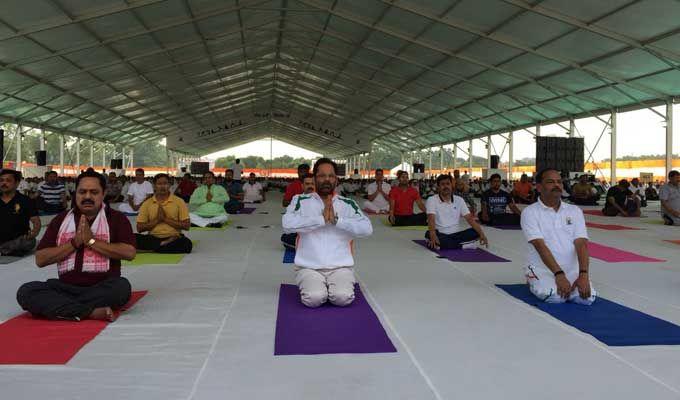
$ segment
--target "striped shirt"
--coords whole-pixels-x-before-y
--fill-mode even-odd
[[[66,194],[65,187],[62,183],[56,183],[55,185],[51,185],[46,182],[43,182],[39,185],[38,190],[40,196],[45,202],[47,204],[58,205],[62,203],[62,195]]]

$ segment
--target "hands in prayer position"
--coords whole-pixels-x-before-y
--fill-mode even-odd
[[[213,197],[211,192],[209,189],[206,195],[206,200],[207,202],[211,202]]]
[[[73,239],[73,243],[77,250],[78,249],[88,242],[93,238],[93,235],[89,224],[85,215],[81,215],[76,232],[75,236]]]
[[[325,207],[323,211],[323,216],[326,224],[335,224],[335,212],[333,207],[332,198],[328,199],[324,199],[324,200]]]

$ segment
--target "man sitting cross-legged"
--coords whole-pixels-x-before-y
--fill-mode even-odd
[[[659,195],[661,202],[661,208],[663,220],[666,225],[680,225],[680,172],[676,170],[672,170],[668,175],[668,183],[661,188]]]
[[[190,215],[191,224],[202,227],[209,227],[220,228],[229,219],[223,205],[230,199],[224,187],[216,184],[213,172],[209,171],[204,174],[204,184],[197,188],[193,193],[190,199],[190,204],[192,211]]]
[[[618,215],[626,217],[639,217],[641,214],[640,199],[634,196],[633,192],[629,190],[630,184],[627,180],[624,179],[618,182],[619,184],[609,189],[606,195],[606,201],[605,206],[602,211],[605,216],[616,216]]]
[[[490,188],[483,193],[481,199],[481,210],[478,216],[481,223],[489,225],[519,225],[521,212],[515,203],[511,195],[507,192],[501,189],[501,178],[499,174],[492,174],[489,180]],[[505,213],[508,206],[513,213]]]
[[[391,189],[389,193],[390,207],[390,211],[389,220],[392,225],[397,226],[406,226],[427,225],[427,221],[426,208],[417,189],[413,188],[409,183],[409,176],[407,171],[401,171],[398,175],[399,186]],[[422,212],[418,214],[413,214],[414,204],[415,202]]]
[[[160,253],[192,253],[192,241],[182,234],[181,230],[190,230],[190,219],[187,204],[180,198],[170,193],[169,175],[165,174],[158,174],[153,178],[154,195],[141,205],[137,219],[137,231],[141,233],[136,234],[137,249],[141,251],[148,251]],[[140,234],[148,230],[149,234]]]
[[[0,215],[0,255],[7,256],[24,256],[32,252],[36,245],[36,238],[41,228],[41,222],[33,201],[16,190],[21,178],[21,173],[17,171],[3,168],[0,172]]]
[[[371,222],[362,212],[354,200],[340,196],[334,193],[337,182],[337,165],[329,159],[321,158],[315,164],[313,169],[317,193],[296,196],[282,219],[284,231],[299,233],[299,239],[295,258],[296,272],[296,281],[300,291],[302,303],[309,307],[317,307],[328,301],[335,305],[344,306],[351,304],[354,299],[354,285],[356,281],[353,269],[354,262],[352,248],[353,238],[369,236],[372,232]]]
[[[428,246],[435,249],[456,249],[476,247],[474,243],[478,238],[482,245],[488,246],[488,241],[481,227],[474,219],[463,199],[453,194],[453,184],[451,175],[440,175],[437,179],[438,194],[427,198],[426,205],[429,229],[425,234]],[[460,221],[461,217],[467,221],[471,228],[460,227]]]
[[[20,306],[34,315],[51,319],[79,320],[88,318],[113,321],[114,317],[113,309],[121,307],[127,303],[131,295],[131,287],[129,281],[121,276],[121,259],[132,260],[136,254],[135,237],[127,217],[103,204],[106,181],[103,176],[93,171],[85,171],[76,180],[75,208],[62,212],[52,220],[39,244],[36,254],[36,264],[40,268],[57,263],[59,279],[50,279],[45,282],[36,281],[23,284],[17,292],[17,300]]]
[[[281,241],[284,247],[294,249],[296,248],[298,234],[294,232],[289,233],[283,233],[281,237]],[[303,195],[307,195],[315,191],[315,186],[314,177],[312,174],[308,174],[302,178]],[[297,202],[292,200],[301,195],[298,194],[292,197],[291,201],[287,208],[286,212],[292,212]]]
[[[382,213],[380,214],[388,213],[390,208],[389,201],[389,194],[391,189],[391,185],[384,181],[383,169],[376,169],[375,174],[375,182],[370,183],[367,187],[367,191],[368,199],[363,203],[364,210],[375,213]]]
[[[578,182],[572,186],[571,191],[572,191],[571,195],[569,199],[575,204],[580,205],[598,205],[598,201],[600,197],[593,185],[593,184],[588,181],[588,175],[583,174],[578,177]]]
[[[596,294],[589,279],[589,270],[588,237],[583,213],[579,207],[561,201],[563,186],[560,174],[556,169],[547,169],[537,173],[536,182],[540,196],[537,202],[525,208],[521,218],[521,225],[528,244],[528,263],[525,273],[531,292],[542,301],[553,303],[561,303],[566,301],[589,305],[595,300]]]
[[[256,174],[251,172],[249,175],[248,180],[243,186],[244,202],[247,203],[261,203],[265,201],[265,192],[263,187],[261,183],[256,181]]]
[[[129,184],[127,191],[127,203],[120,204],[119,211],[129,214],[136,214],[144,201],[153,195],[153,187],[151,183],[145,180],[145,173],[144,169],[139,168],[135,170],[135,180]]]

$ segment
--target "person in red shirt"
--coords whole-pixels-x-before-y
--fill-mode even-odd
[[[296,249],[298,233],[283,233],[281,236],[281,242],[285,248]],[[303,194],[309,194],[315,192],[315,182],[313,174],[307,174],[303,179]]]
[[[417,189],[410,185],[408,172],[402,171],[398,174],[399,185],[389,191],[389,197],[390,209],[388,219],[393,226],[406,226],[427,225],[427,221],[426,208]],[[413,214],[414,204],[415,202],[422,212],[417,214]]]
[[[86,171],[76,179],[75,207],[71,210],[62,212],[53,219],[38,246],[35,258],[39,269],[52,264],[57,264],[59,279],[50,279],[45,282],[37,281],[22,284],[17,293],[17,301],[22,308],[35,316],[53,319],[80,321],[84,319],[114,320],[113,309],[121,307],[127,303],[131,295],[131,286],[128,280],[121,276],[121,259],[132,260],[136,254],[134,233],[128,219],[121,213],[103,204],[106,182],[104,177],[94,171]]]
[[[193,193],[197,187],[196,183],[190,178],[192,178],[190,173],[186,173],[178,186],[175,192],[176,195],[181,198],[187,203],[188,203]]]
[[[291,202],[293,197],[304,192],[303,183],[303,179],[309,174],[310,168],[308,164],[300,164],[297,169],[298,175],[298,179],[291,183],[287,185],[285,193],[283,199],[282,203],[283,207],[287,207]]]
[[[516,203],[523,204],[531,204],[535,201],[534,197],[534,193],[531,182],[529,182],[527,174],[522,174],[520,181],[515,183],[512,191],[512,195]]]

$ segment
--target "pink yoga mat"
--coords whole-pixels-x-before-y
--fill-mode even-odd
[[[21,364],[26,365],[64,365],[73,357],[88,343],[107,327],[108,322],[95,320],[84,320],[79,322],[69,321],[58,321],[34,318],[29,313],[25,313],[0,324],[0,364],[5,365]],[[131,300],[120,310],[124,311],[130,308],[148,292],[146,291],[132,292]]]
[[[604,261],[613,263],[620,262],[665,262],[666,260],[659,259],[642,256],[638,254],[633,253],[591,242],[588,242],[588,248],[590,256]]]
[[[590,222],[586,222],[586,226],[592,228],[596,228],[606,230],[616,231],[621,230],[642,230],[639,228],[637,228],[619,225],[613,224],[601,224]]]

